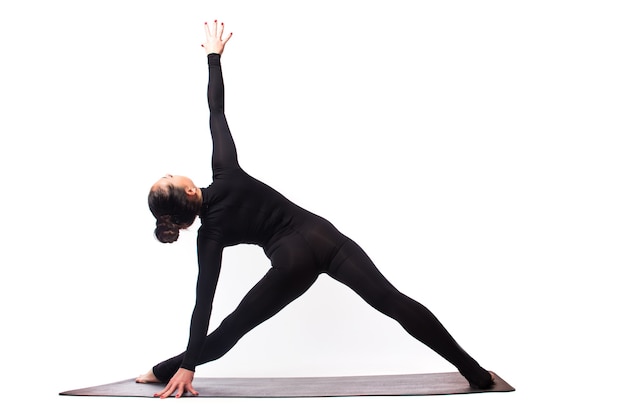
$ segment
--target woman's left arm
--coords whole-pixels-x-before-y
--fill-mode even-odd
[[[212,164],[214,179],[223,171],[239,167],[236,148],[225,116],[224,93],[224,84],[221,63],[221,58],[226,44],[232,35],[232,33],[224,38],[224,24],[218,25],[215,20],[213,25],[205,24],[206,40],[203,46],[207,55],[209,74],[209,79],[207,91],[207,97],[210,113],[210,127],[213,145]]]

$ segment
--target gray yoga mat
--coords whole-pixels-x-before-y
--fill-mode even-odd
[[[485,389],[473,388],[458,372],[421,374],[358,376],[318,377],[228,378],[223,377],[215,378],[198,377],[194,379],[193,386],[199,393],[198,397],[245,397],[249,398],[270,397],[331,397],[354,396],[406,396],[463,394],[487,392],[505,392],[516,391],[512,386],[495,374],[495,385]],[[91,387],[61,392],[60,395],[77,396],[151,397],[165,386],[164,384],[137,384],[133,378],[122,381]],[[184,396],[195,397],[187,394]]]

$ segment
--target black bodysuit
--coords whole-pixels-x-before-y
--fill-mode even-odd
[[[211,53],[208,57],[209,74],[208,97],[213,148],[212,165],[214,182],[202,191],[203,202],[197,244],[199,267],[195,308],[192,317],[187,351],[153,367],[156,378],[167,382],[180,367],[194,371],[196,366],[219,358],[227,352],[249,331],[275,314],[306,291],[323,272],[350,287],[374,308],[395,319],[413,336],[434,350],[454,365],[472,383],[479,386],[490,384],[491,376],[459,346],[430,311],[394,288],[357,244],[339,232],[330,222],[292,203],[278,192],[244,172],[238,164],[236,149],[224,113],[224,86],[219,55]],[[271,268],[243,299],[239,306],[207,337],[208,326],[224,248],[243,243],[257,244],[262,247],[271,262]]]

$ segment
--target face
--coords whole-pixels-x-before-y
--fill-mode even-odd
[[[190,195],[195,195],[201,197],[201,193],[200,189],[196,186],[190,178],[179,175],[175,175],[167,174],[161,178],[153,185],[151,189],[154,190],[170,185],[179,188],[183,188]]]

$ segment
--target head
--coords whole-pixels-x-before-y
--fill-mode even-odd
[[[148,202],[150,210],[156,219],[156,224],[155,235],[160,242],[167,243],[172,243],[178,239],[180,229],[185,229],[191,226],[200,212],[202,204],[202,196],[201,191],[188,177],[167,174],[156,182],[151,188],[148,198]]]

